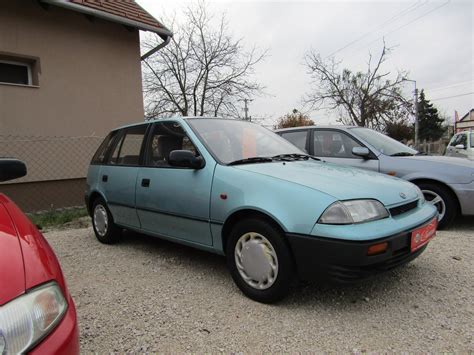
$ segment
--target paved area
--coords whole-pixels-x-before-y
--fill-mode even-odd
[[[82,352],[114,352],[296,352],[323,351],[360,353],[389,351],[432,352],[474,352],[474,221],[465,218],[458,221],[455,228],[439,233],[424,254],[406,266],[356,286],[344,287],[309,285],[298,287],[288,299],[276,305],[263,305],[245,298],[234,285],[221,257],[164,241],[135,234],[125,234],[121,244],[106,246],[97,242],[90,228],[50,231],[45,234],[59,258],[78,311]]]

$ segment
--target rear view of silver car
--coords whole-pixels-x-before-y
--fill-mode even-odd
[[[275,132],[310,154],[330,162],[379,172],[405,179],[417,185],[422,191],[426,200],[437,207],[439,215],[439,228],[443,228],[452,223],[457,214],[474,215],[474,161],[469,159],[453,157],[423,155],[411,148],[383,134],[367,128],[350,126],[314,126],[310,127],[301,127],[278,130]]]

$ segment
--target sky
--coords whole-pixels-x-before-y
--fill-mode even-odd
[[[395,74],[397,70],[409,71],[409,78],[416,81],[417,89],[424,89],[426,97],[431,100],[442,114],[452,121],[455,109],[462,116],[474,107],[474,1],[451,0],[375,1],[236,1],[222,0],[208,2],[209,10],[217,16],[225,11],[231,33],[236,39],[241,38],[247,48],[256,47],[269,52],[267,58],[256,66],[255,79],[265,86],[265,95],[254,98],[249,107],[249,112],[252,117],[267,125],[274,123],[277,119],[295,108],[306,112],[302,102],[303,96],[311,90],[310,79],[304,66],[304,56],[311,48],[324,57],[333,56],[341,62],[340,67],[358,71],[366,70],[369,53],[376,57],[380,54],[384,39],[387,46],[394,49],[382,68]],[[175,16],[178,22],[183,20],[182,10],[192,2],[188,0],[136,0],[140,5],[166,25],[166,17]],[[336,124],[337,113],[328,110],[307,111],[316,124]],[[413,96],[414,82],[406,83],[404,90],[407,96]]]

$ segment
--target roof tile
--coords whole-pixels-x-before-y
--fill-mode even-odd
[[[125,18],[160,29],[165,27],[133,0],[69,0],[70,2],[94,9]]]

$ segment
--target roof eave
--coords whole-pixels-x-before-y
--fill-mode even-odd
[[[91,8],[64,0],[41,0],[42,2],[74,11],[104,19],[109,21],[136,28],[143,31],[148,31],[153,32],[161,36],[170,37],[174,34],[165,27],[159,28],[136,21],[124,18],[123,17],[108,13]]]

